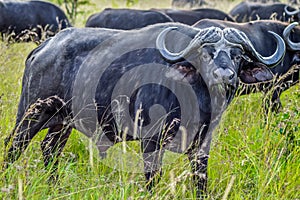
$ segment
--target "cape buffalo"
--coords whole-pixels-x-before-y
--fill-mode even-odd
[[[296,14],[291,12],[291,11],[295,11],[296,9],[286,4],[282,3],[267,4],[259,3],[254,3],[246,1],[242,2],[236,6],[230,11],[230,15],[234,18],[236,22],[246,22],[254,20],[265,19],[275,19],[281,21],[299,21],[300,17]]]
[[[157,12],[153,10],[145,10],[123,9],[117,9],[106,8],[102,12],[91,15],[88,19],[85,26],[88,27],[110,28],[115,29],[128,30],[140,28],[153,24],[159,23],[172,22],[173,20],[169,17],[161,12]]]
[[[193,25],[198,28],[204,28],[212,26],[218,27],[222,29],[229,28],[235,28],[239,30],[244,32],[255,45],[256,49],[263,55],[267,55],[270,50],[271,49],[275,48],[275,44],[272,41],[268,40],[269,36],[268,31],[272,31],[284,38],[287,44],[287,49],[284,57],[282,61],[270,69],[276,77],[269,86],[263,85],[265,87],[263,90],[264,92],[273,91],[270,96],[271,106],[272,111],[279,111],[277,110],[283,106],[281,106],[280,97],[281,93],[299,81],[299,67],[300,61],[299,46],[290,41],[300,42],[300,27],[295,27],[296,23],[293,24],[288,27],[288,23],[278,21],[270,20],[263,20],[255,21],[247,23],[234,23],[218,20],[200,20],[197,24]],[[259,39],[265,42],[262,43],[258,43]],[[269,105],[265,105],[267,110],[269,109]],[[292,28],[290,27],[294,27],[293,31],[291,32]],[[268,99],[265,103],[269,103]]]
[[[177,23],[166,23],[149,26],[138,30],[125,31],[106,29],[84,29],[70,28],[60,32],[54,37],[46,41],[30,53],[27,59],[22,85],[22,90],[14,132],[6,140],[6,144],[11,143],[4,161],[8,165],[16,161],[34,136],[42,129],[49,128],[46,136],[41,145],[46,166],[60,154],[73,128],[94,139],[101,156],[112,145],[123,140],[140,140],[144,161],[144,170],[149,190],[155,182],[153,178],[160,170],[163,152],[167,148],[177,152],[185,152],[190,159],[198,194],[205,191],[207,179],[207,167],[212,133],[226,107],[233,97],[238,86],[239,78],[246,83],[251,83],[269,80],[273,77],[267,66],[272,66],[281,60],[285,50],[285,44],[282,38],[270,31],[267,38],[252,38],[253,43],[243,32],[233,28],[220,28],[213,26],[201,29]],[[278,44],[268,51],[268,57],[264,57],[257,51],[255,45],[270,42]],[[185,139],[184,132],[188,133]]]
[[[0,30],[2,37],[7,34],[15,33],[14,39],[18,40],[22,40],[22,36],[29,32],[35,32],[34,36],[37,37],[37,40],[42,38],[42,31],[46,31],[45,33],[45,37],[52,36],[60,30],[70,26],[70,24],[65,14],[60,8],[53,4],[48,2],[38,1],[37,0],[24,2],[20,1],[0,1]]]

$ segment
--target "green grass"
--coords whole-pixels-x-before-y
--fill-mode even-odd
[[[277,114],[270,114],[268,122],[264,124],[263,111],[261,105],[263,94],[254,94],[235,98],[225,113],[220,124],[214,133],[214,139],[211,150],[208,169],[209,178],[208,185],[208,199],[222,199],[227,188],[231,188],[227,199],[295,200],[300,198],[300,85],[298,84],[282,94],[283,110]],[[167,151],[163,161],[163,176],[151,196],[145,188],[145,180],[142,171],[141,155],[138,142],[131,142],[126,145],[127,153],[122,152],[123,144],[118,144],[109,150],[107,159],[100,160],[94,147],[92,152],[89,148],[89,140],[82,134],[76,131],[73,132],[61,156],[58,170],[59,182],[55,185],[48,183],[49,170],[44,170],[40,147],[40,143],[47,132],[43,131],[35,137],[29,147],[16,163],[6,171],[1,170],[0,177],[0,199],[110,199],[195,199],[195,191],[191,183],[191,172],[187,157]],[[25,58],[36,45],[32,43],[23,43],[10,45],[0,42],[0,162],[2,166],[5,149],[3,140],[13,129],[21,87],[21,82]],[[119,1],[102,1],[87,7],[85,13],[78,16],[78,27],[83,26],[87,13],[91,13],[101,9],[105,6],[113,7],[120,7],[124,5]],[[136,8],[166,7],[170,1],[163,1],[152,5],[149,1],[140,1]],[[229,4],[221,10],[226,10],[233,4]]]

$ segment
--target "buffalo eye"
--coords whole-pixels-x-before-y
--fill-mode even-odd
[[[201,59],[205,62],[209,62],[213,57],[213,55],[214,49],[212,48],[203,48],[200,55]]]
[[[231,53],[231,59],[236,63],[240,63],[243,57],[242,55],[242,51],[238,49],[233,49],[235,50],[231,50],[230,55]]]
[[[207,52],[203,52],[201,56],[202,60],[206,62],[208,62],[209,61],[211,57]]]
[[[241,61],[242,57],[241,55],[238,55],[233,58],[234,62],[239,63]]]

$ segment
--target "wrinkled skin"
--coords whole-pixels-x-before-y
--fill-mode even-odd
[[[246,76],[272,77],[271,73],[265,65],[254,58],[253,68],[261,68],[260,72],[247,73],[240,76],[246,66],[247,72],[251,71],[248,65],[244,65],[244,57],[253,57],[253,52],[244,49],[243,45],[231,43],[224,39],[225,31],[215,28],[202,30],[176,23],[151,25],[143,29],[132,31],[126,31],[103,29],[79,29],[73,28],[62,31],[31,52],[26,61],[26,66],[23,78],[22,88],[15,129],[7,139],[6,144],[10,143],[5,161],[8,166],[18,159],[33,137],[42,129],[49,128],[46,136],[41,145],[43,153],[45,166],[52,162],[56,162],[73,128],[79,130],[89,137],[99,136],[97,125],[101,125],[106,141],[96,140],[100,155],[105,155],[105,151],[111,146],[102,145],[108,141],[114,144],[124,139],[129,140],[136,139],[130,135],[122,136],[123,131],[119,129],[112,112],[112,94],[118,81],[123,85],[130,83],[137,84],[145,79],[160,76],[161,84],[148,84],[138,88],[130,97],[129,109],[132,119],[142,106],[141,118],[143,125],[151,122],[150,108],[156,104],[162,106],[168,114],[165,121],[166,127],[170,127],[165,134],[173,138],[180,127],[178,123],[171,127],[173,120],[180,119],[183,112],[177,98],[172,91],[186,91],[181,89],[190,86],[194,92],[196,99],[190,103],[197,105],[187,116],[187,120],[191,125],[186,126],[187,130],[194,134],[189,148],[184,151],[189,157],[194,175],[194,179],[199,197],[206,190],[207,178],[207,167],[212,133],[226,107],[233,97],[238,85],[239,77],[243,81],[254,79]],[[155,183],[155,176],[161,172],[161,161],[164,149],[169,148],[170,141],[159,131],[140,139],[144,160],[145,176],[147,180],[147,186],[150,190]],[[161,41],[165,42],[168,49],[177,52],[192,47],[184,57],[171,61],[164,57],[168,50],[157,49],[157,45],[163,45]],[[124,80],[120,79],[126,73],[137,66],[146,65],[152,69],[147,74],[137,73]],[[97,76],[97,70],[104,68],[106,63],[110,63],[101,77]],[[162,67],[162,73],[155,73],[155,63]],[[172,82],[168,88],[162,86],[163,82]],[[211,41],[203,44],[197,43],[198,39],[202,41]],[[182,94],[188,100],[193,96]],[[91,90],[88,87],[97,79]],[[177,27],[176,31],[169,30],[170,27]],[[95,120],[90,116],[95,111]],[[227,30],[228,35],[235,30]],[[133,50],[127,51],[130,46]],[[198,115],[193,114],[198,110]],[[109,58],[115,58],[110,62]],[[79,87],[83,88],[82,92]]]
[[[4,1],[0,3],[0,30],[1,34],[8,34],[15,33],[15,38],[16,40],[20,39],[26,30],[31,30],[37,33],[37,36],[40,40],[41,36],[41,29],[37,26],[41,26],[43,29],[47,28],[48,33],[45,37],[52,36],[59,30],[71,26],[66,16],[62,10],[58,7],[51,3],[39,1],[30,1],[26,2],[16,1]]]
[[[272,67],[270,69],[277,78],[271,82],[273,83],[261,84],[261,90],[266,93],[270,93],[267,97],[264,107],[265,105],[266,112],[270,109],[275,112],[276,112],[282,107],[281,103],[280,98],[281,93],[289,88],[295,84],[299,82],[299,68],[293,71],[294,67],[300,64],[300,57],[299,50],[293,50],[288,47],[287,48],[283,61]],[[256,48],[261,54],[266,56],[270,55],[270,49],[275,49],[275,43],[267,39],[269,38],[267,31],[272,31],[283,37],[283,30],[290,24],[282,22],[270,20],[261,20],[253,22],[245,23],[240,24],[236,23],[227,22],[219,20],[202,20],[193,26],[200,28],[204,28],[212,26],[216,26],[222,29],[228,27],[235,28],[244,32],[254,44]],[[295,27],[291,33],[290,39],[294,42],[300,42],[300,27]],[[249,89],[244,88],[243,93],[248,93],[253,91],[253,88]],[[263,42],[257,42],[259,37]],[[290,74],[286,72],[291,72]]]

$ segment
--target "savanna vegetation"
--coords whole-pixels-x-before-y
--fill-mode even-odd
[[[300,199],[300,89],[299,83],[283,93],[282,98],[283,109],[277,114],[271,113],[265,118],[262,105],[265,95],[259,93],[243,96],[237,95],[223,116],[221,123],[215,131],[208,167],[208,194],[207,199],[216,199],[295,200]],[[146,190],[140,151],[138,142],[131,142],[114,146],[108,152],[108,156],[103,160],[99,159],[96,149],[89,139],[79,132],[73,131],[60,159],[58,170],[59,181],[55,184],[48,182],[48,177],[51,170],[44,168],[40,144],[47,131],[42,131],[33,140],[29,147],[16,163],[7,170],[0,169],[0,199],[52,199],[112,199],[195,199],[195,191],[191,182],[192,177],[189,162],[186,156],[169,152],[165,154],[163,161],[163,173],[161,181],[156,186],[152,194]],[[13,129],[21,87],[22,75],[26,56],[36,47],[36,43],[22,43],[10,44],[0,40],[0,163],[2,167],[5,150],[4,140]],[[171,7],[171,0],[156,1],[144,0],[135,1],[109,0],[90,0],[77,5],[76,15],[73,19],[73,25],[77,27],[83,27],[88,16],[107,7],[119,8],[124,7],[138,8]],[[227,12],[239,1],[220,1],[214,0],[216,7]],[[60,2],[61,8],[65,9],[64,2]]]

